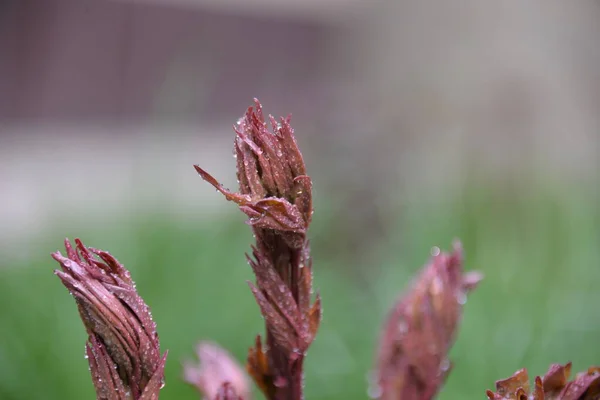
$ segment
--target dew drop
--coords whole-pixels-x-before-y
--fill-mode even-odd
[[[439,247],[435,246],[431,248],[430,252],[431,256],[435,257],[439,255],[441,251]]]
[[[381,387],[377,384],[372,384],[374,385],[369,385],[367,392],[368,396],[372,399],[377,399],[381,397],[382,391]]]
[[[408,330],[408,326],[406,322],[403,320],[401,320],[398,324],[398,331],[400,335],[401,335],[405,334]]]
[[[467,300],[467,296],[465,292],[461,290],[459,290],[458,292],[457,290],[456,296],[457,302],[462,305],[466,304]]]
[[[382,394],[382,390],[380,385],[379,385],[377,377],[377,373],[375,371],[371,371],[367,376],[368,385],[367,394],[369,398],[376,399],[380,398]]]
[[[440,370],[441,374],[442,374],[448,371],[450,367],[450,363],[449,359],[445,358],[440,364]]]

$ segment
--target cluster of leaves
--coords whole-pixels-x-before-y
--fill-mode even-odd
[[[489,400],[570,400],[574,399],[583,400],[594,400],[600,398],[600,367],[590,367],[588,371],[577,374],[574,380],[568,381],[571,374],[571,362],[564,365],[556,364],[552,364],[549,369],[543,377],[538,376],[535,378],[533,392],[530,387],[528,373],[526,369],[522,369],[518,371],[511,377],[496,382],[496,392],[487,391],[487,396]]]
[[[239,192],[229,191],[199,166],[195,166],[197,172],[246,215],[256,241],[247,259],[256,277],[256,283],[248,283],[265,321],[265,336],[257,335],[248,353],[246,372],[225,350],[210,342],[199,343],[197,347],[198,362],[187,362],[184,366],[184,379],[198,389],[206,399],[229,400],[249,400],[251,391],[248,374],[269,400],[303,400],[303,361],[318,330],[322,315],[321,300],[318,293],[313,300],[312,263],[307,233],[312,217],[312,184],[294,136],[289,117],[278,120],[269,115],[271,130],[267,125],[259,102],[255,99],[255,107],[250,107],[234,128]],[[161,357],[158,336],[148,307],[137,293],[128,271],[107,252],[86,247],[77,239],[75,249],[66,240],[66,257],[57,252],[52,255],[62,266],[56,273],[74,298],[88,335],[86,350],[97,398],[112,400],[156,400],[164,383],[165,352]],[[476,287],[483,275],[475,271],[464,273],[462,246],[456,241],[452,253],[445,253],[435,248],[431,258],[411,287],[393,306],[385,322],[379,343],[371,395],[378,399],[427,400],[436,396],[452,368],[448,353],[455,339],[467,293]],[[537,377],[531,394],[526,370],[521,370],[511,377],[496,383],[496,393],[487,391],[489,400],[513,399],[517,400],[536,399],[585,400],[600,399],[600,368],[591,368],[568,382],[571,365],[552,365],[544,378]]]

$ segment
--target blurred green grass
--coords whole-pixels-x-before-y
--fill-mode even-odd
[[[600,361],[600,312],[596,310],[600,300],[600,215],[597,197],[578,188],[527,186],[517,188],[489,185],[471,185],[465,192],[452,196],[407,197],[402,204],[402,216],[389,216],[395,227],[383,242],[373,244],[367,265],[355,265],[319,245],[319,238],[329,237],[332,221],[326,219],[329,205],[318,207],[311,235],[315,260],[315,286],[323,296],[324,321],[306,361],[306,398],[311,399],[366,399],[367,377],[371,370],[378,333],[387,310],[427,258],[433,244],[447,250],[453,238],[461,237],[466,251],[468,269],[481,269],[487,277],[468,302],[458,338],[450,356],[456,365],[439,399],[482,398],[486,389],[523,366],[529,368],[531,374],[543,374],[550,363],[572,361],[576,371]],[[0,399],[57,399],[94,397],[84,353],[85,334],[72,299],[51,272],[56,266],[48,254],[60,247],[64,235],[77,235],[90,245],[108,250],[129,268],[158,325],[162,348],[169,350],[163,399],[198,399],[195,391],[180,381],[180,361],[194,357],[194,343],[200,339],[213,339],[228,349],[241,361],[255,334],[262,331],[262,321],[245,281],[253,278],[243,256],[253,238],[232,205],[231,218],[181,221],[166,214],[145,215],[113,226],[68,233],[58,222],[54,229],[41,233],[26,257],[0,268]]]

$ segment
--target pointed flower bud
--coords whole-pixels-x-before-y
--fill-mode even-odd
[[[390,312],[383,331],[377,360],[376,375],[370,392],[373,397],[388,400],[398,399],[407,400],[432,399],[443,383],[451,367],[447,354],[454,340],[462,309],[468,291],[474,288],[482,277],[479,273],[473,272],[463,275],[463,260],[461,245],[457,242],[451,254],[442,253],[436,248],[429,264],[425,267],[409,292],[401,298]]]
[[[316,333],[321,319],[321,303],[319,297],[311,305],[312,281],[312,266],[306,234],[312,218],[312,185],[290,125],[290,118],[281,118],[279,122],[269,115],[272,130],[268,129],[260,103],[255,98],[255,107],[250,107],[234,128],[236,134],[234,151],[237,159],[237,175],[239,183],[239,192],[235,193],[225,188],[214,178],[198,166],[194,166],[200,176],[224,195],[226,199],[237,203],[241,211],[249,217],[248,224],[252,226],[256,242],[248,261],[256,276],[256,283],[250,286],[265,320],[267,333],[264,352],[260,338],[249,354],[248,363],[249,372],[269,399],[302,399],[302,364],[304,356]]]
[[[144,400],[157,399],[163,382],[166,353],[161,357],[157,332],[148,307],[137,293],[128,271],[113,257],[107,252],[86,247],[76,238],[76,248],[72,247],[69,241],[65,239],[66,257],[59,252],[53,253],[52,257],[61,264],[61,270],[55,270],[56,274],[75,299],[81,318],[89,336],[86,351],[94,384],[98,399],[140,399]]]
[[[218,396],[235,396],[225,398],[250,400],[250,387],[247,375],[234,358],[225,350],[216,344],[208,342],[202,342],[197,345],[196,351],[200,363],[195,364],[188,362],[184,364],[184,377],[185,381],[194,386],[202,393],[205,399],[211,399],[222,398]]]
[[[530,386],[527,369],[522,369],[518,371],[510,377],[496,382],[496,392],[489,390],[486,393],[489,400],[593,400],[600,399],[600,367],[591,367],[585,372],[577,374],[574,380],[569,381],[569,377],[571,373],[571,362],[564,365],[556,364],[552,364],[549,369],[543,377],[537,376],[534,381],[534,386],[532,390]]]
[[[281,118],[279,124],[274,117],[269,116],[273,131],[269,131],[265,122],[261,104],[255,98],[255,107],[250,107],[234,128],[236,135],[234,151],[237,159],[237,173],[240,193],[235,193],[227,190],[214,178],[198,166],[194,166],[201,177],[212,185],[229,200],[237,203],[242,211],[249,217],[248,223],[256,228],[277,231],[292,248],[300,248],[303,244],[312,214],[312,182],[306,174],[305,166],[290,125],[290,118]]]

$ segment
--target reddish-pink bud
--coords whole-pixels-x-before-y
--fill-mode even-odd
[[[72,248],[69,241],[65,239],[66,257],[59,252],[53,253],[52,257],[60,263],[62,270],[54,271],[75,299],[82,320],[89,336],[86,351],[98,399],[158,399],[158,394],[163,385],[164,364],[166,359],[166,352],[161,358],[158,335],[148,307],[137,293],[128,271],[113,257],[107,252],[86,247],[76,238],[76,248]]]
[[[231,399],[236,399],[250,400],[250,392],[248,378],[243,369],[231,355],[225,350],[216,344],[208,342],[202,342],[197,345],[196,351],[199,361],[197,364],[189,362],[184,363],[184,377],[185,381],[194,386],[203,394],[205,399],[228,398],[218,396],[230,396],[233,394],[238,397],[231,397]]]
[[[452,254],[440,253],[437,248],[429,264],[425,267],[408,293],[401,297],[392,310],[386,322],[379,348],[374,386],[371,391],[373,396],[385,400],[424,400],[433,398],[443,383],[452,366],[446,356],[454,341],[456,330],[466,298],[466,293],[475,287],[478,281],[482,278],[480,274],[473,272],[463,275],[462,264],[462,250],[459,243],[456,243]]]

